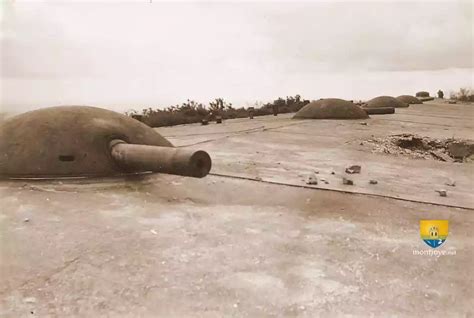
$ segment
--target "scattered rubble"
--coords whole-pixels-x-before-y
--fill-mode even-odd
[[[410,134],[397,134],[379,138],[373,137],[362,142],[362,144],[370,144],[373,148],[372,152],[406,156],[419,159],[429,159],[450,162],[463,162],[473,160],[474,150],[474,141],[468,140],[457,140],[453,138],[442,139],[438,139]]]
[[[359,165],[353,165],[345,169],[345,172],[349,174],[354,174],[358,173],[357,174],[361,172],[361,166]]]

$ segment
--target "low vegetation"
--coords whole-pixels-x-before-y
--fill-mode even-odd
[[[461,88],[458,92],[451,92],[450,97],[450,99],[459,101],[468,102],[474,102],[474,89],[465,88]]]
[[[134,110],[125,113],[139,120],[152,127],[158,127],[201,122],[203,119],[214,120],[216,116],[220,116],[224,119],[245,118],[249,116],[250,107],[246,108],[242,107],[236,108],[230,103],[226,102],[223,98],[218,98],[210,102],[208,106],[192,100],[188,100],[180,105],[171,106],[163,109],[154,109],[152,108],[144,109],[140,112]],[[270,103],[262,104],[255,103],[253,110],[253,116],[260,116],[273,114],[273,107],[278,106],[278,113],[289,113],[296,112],[309,102],[309,100],[303,100],[299,94],[294,96],[290,96],[285,99],[279,98]]]

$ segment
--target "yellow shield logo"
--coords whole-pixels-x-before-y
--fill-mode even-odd
[[[420,220],[420,235],[423,241],[432,248],[436,248],[440,246],[445,242],[448,235],[449,229],[449,224],[448,220]]]

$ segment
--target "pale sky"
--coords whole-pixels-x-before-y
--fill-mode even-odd
[[[353,1],[222,2],[92,1],[17,1],[2,3],[0,43],[1,63],[0,109],[9,113],[56,105],[94,105],[121,111],[133,108],[163,107],[193,99],[205,103],[216,97],[222,97],[238,106],[248,106],[257,101],[267,102],[282,96],[299,94],[308,99],[335,97],[351,99],[367,99],[380,95],[414,94],[420,90],[428,90],[433,94],[440,88],[446,92],[473,85],[473,1],[396,1],[361,2]]]

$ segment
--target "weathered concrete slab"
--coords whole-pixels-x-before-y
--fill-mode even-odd
[[[472,213],[461,210],[365,196],[294,188],[211,176],[204,181],[172,176],[151,176],[142,181],[109,181],[98,185],[37,183],[23,187],[19,184],[2,184],[0,191],[2,199],[1,224],[2,253],[0,294],[3,316],[30,316],[30,311],[39,316],[201,316],[210,317],[233,316],[308,316],[347,314],[362,316],[383,314],[407,316],[420,315],[427,310],[436,315],[463,315],[471,309],[473,274]],[[450,219],[451,234],[442,249],[456,252],[455,256],[434,257],[413,255],[413,250],[426,249],[419,236],[418,221],[425,218]]]

